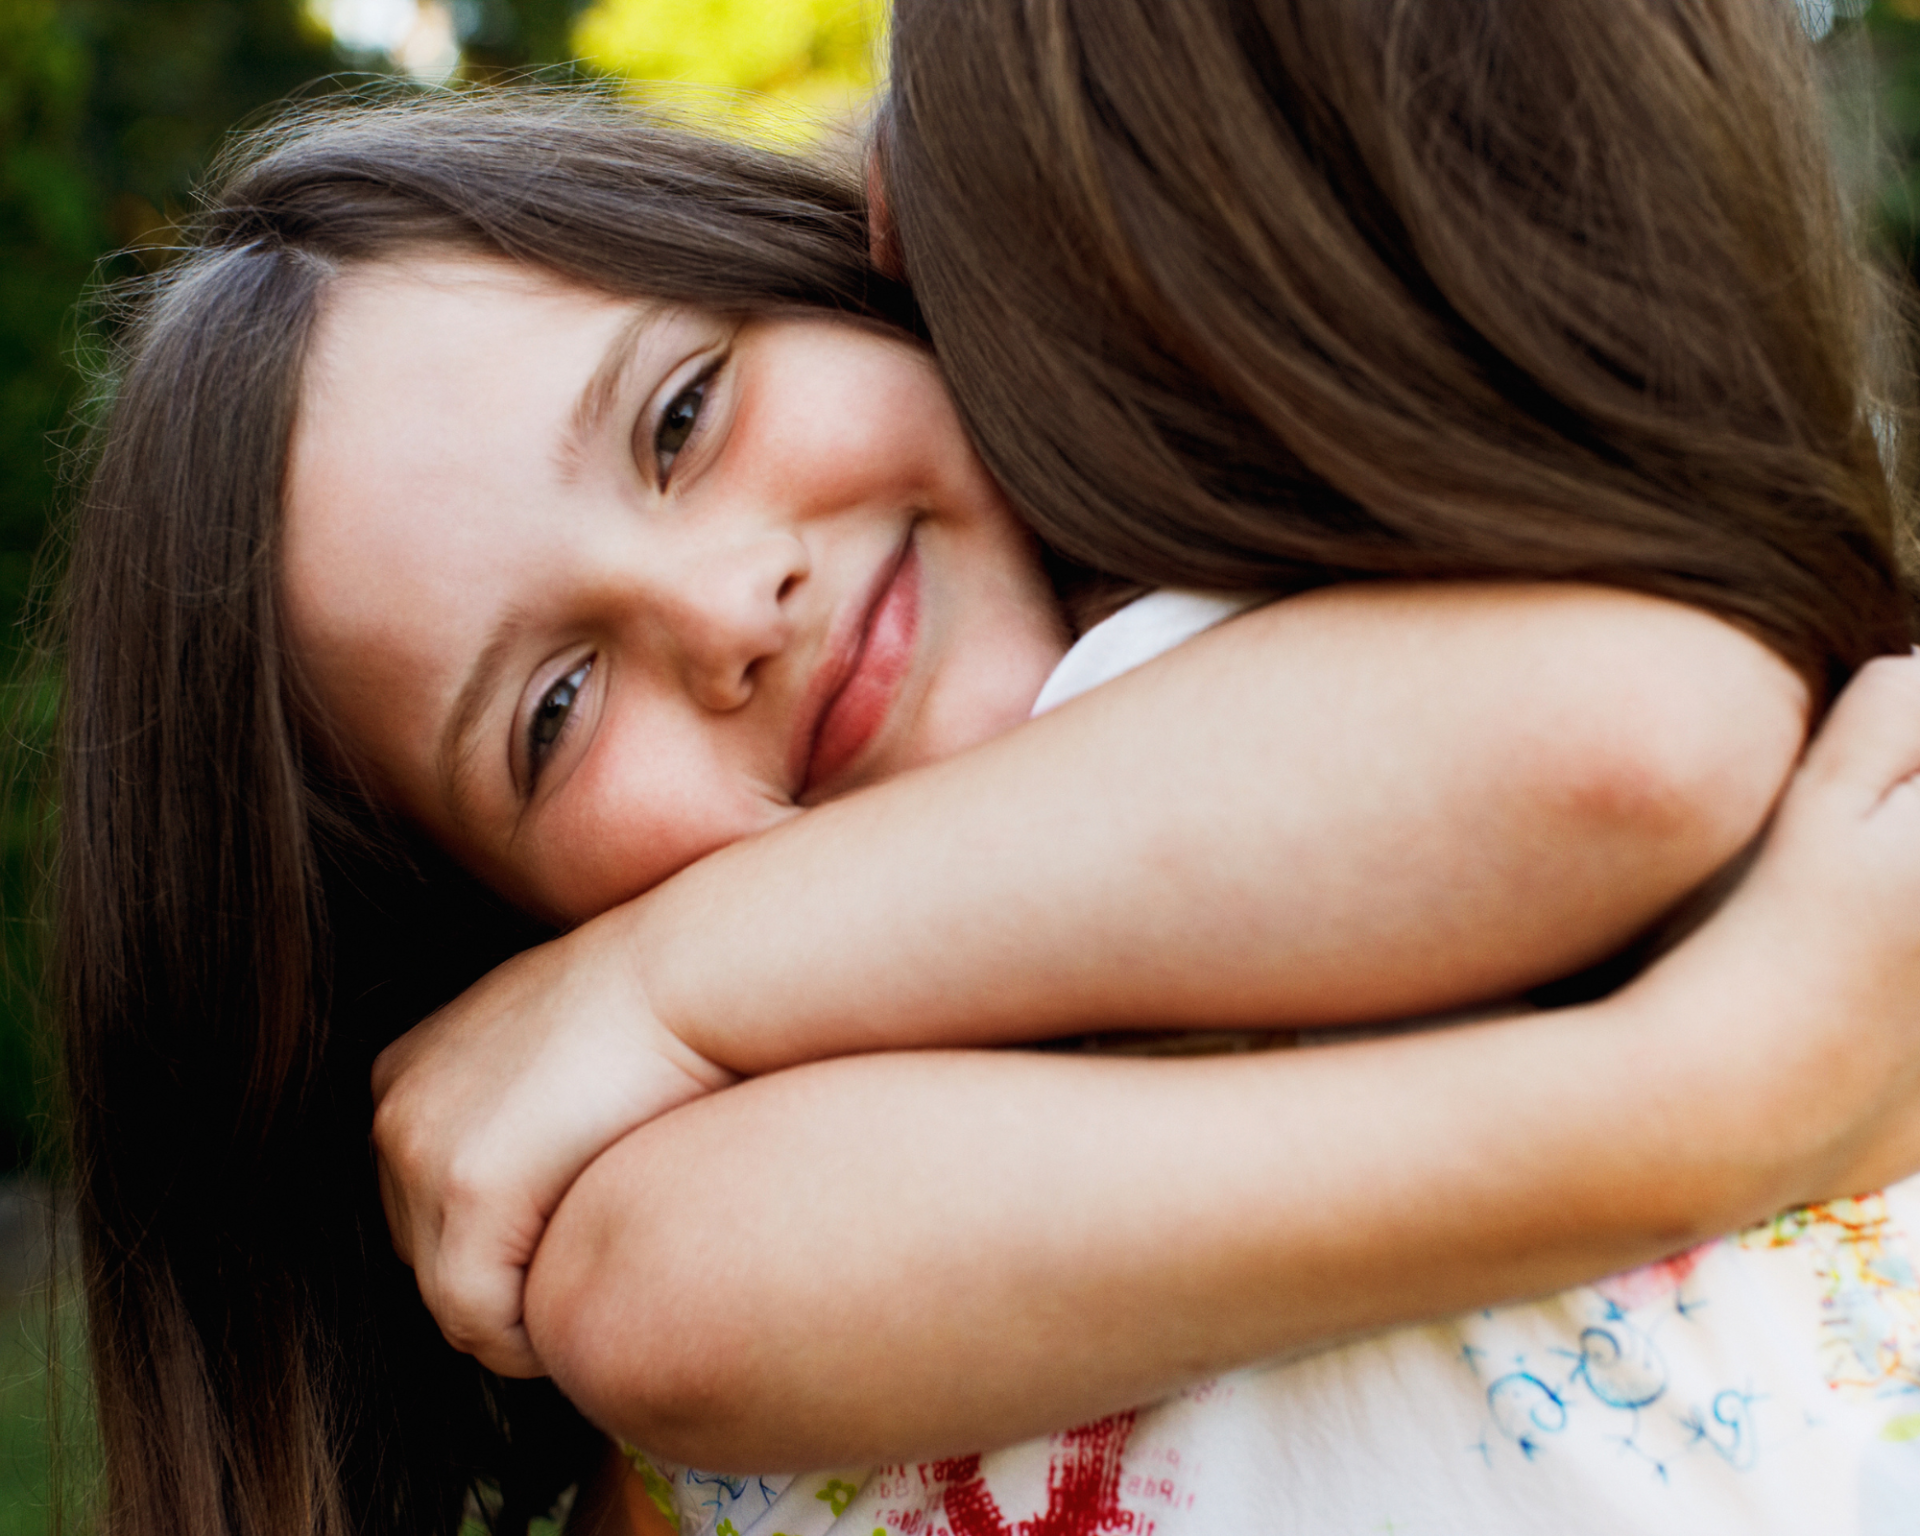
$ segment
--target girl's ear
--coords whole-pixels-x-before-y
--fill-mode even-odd
[[[873,267],[885,276],[899,282],[905,282],[904,264],[898,245],[887,199],[881,155],[877,142],[869,148],[866,159],[866,187],[869,253]]]

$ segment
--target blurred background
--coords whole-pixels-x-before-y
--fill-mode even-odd
[[[883,0],[55,0],[0,0],[0,669],[14,770],[0,778],[0,1342],[0,1536],[38,1536],[49,1528],[48,1446],[58,1426],[82,1528],[88,1462],[81,1343],[69,1294],[47,1300],[48,1177],[57,1165],[43,1090],[50,1074],[35,1006],[39,929],[34,858],[54,811],[32,786],[57,702],[48,683],[26,680],[36,614],[29,593],[58,566],[47,537],[59,503],[64,440],[81,387],[75,307],[89,283],[160,264],[194,182],[227,131],[334,76],[394,75],[445,89],[568,64],[732,134],[842,150],[856,142],[883,50]],[[1836,88],[1836,145],[1867,220],[1895,264],[1913,269],[1920,229],[1920,0],[1796,0],[1829,54]],[[44,1367],[56,1338],[57,1380]]]

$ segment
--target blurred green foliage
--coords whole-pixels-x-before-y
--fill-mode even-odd
[[[1871,58],[1869,132],[1876,146],[1875,213],[1894,250],[1912,268],[1920,268],[1920,0],[1876,0],[1866,19]]]
[[[42,530],[53,482],[46,435],[60,426],[72,396],[67,317],[83,284],[106,251],[160,239],[222,132],[257,108],[336,66],[327,39],[285,0],[0,0],[0,363],[0,463],[0,539],[7,550],[32,549]]]
[[[454,20],[466,74],[476,77],[562,62],[575,56],[572,31],[583,0],[453,0]]]
[[[56,1503],[67,1512],[67,1529],[87,1529],[85,1522],[73,1518],[91,1504],[91,1488],[97,1477],[97,1444],[91,1432],[80,1297],[76,1286],[63,1284],[55,1299],[37,1290],[20,1297],[0,1293],[0,1536],[46,1536]],[[49,1453],[56,1443],[61,1451],[57,1458]]]

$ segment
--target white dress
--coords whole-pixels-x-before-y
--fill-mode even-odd
[[[1539,1301],[1411,1328],[1212,1380],[1153,1406],[982,1456],[763,1479],[718,1476],[634,1454],[656,1503],[694,1536],[1511,1536],[1920,1536],[1920,1177],[1871,1196],[1809,1208],[1623,1275]],[[1155,656],[1247,606],[1243,598],[1160,591],[1090,631],[1063,661],[1036,704],[1036,714]]]

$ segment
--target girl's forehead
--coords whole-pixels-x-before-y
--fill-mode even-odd
[[[329,284],[321,304],[308,366],[309,377],[322,372],[343,353],[356,353],[386,342],[430,339],[441,346],[517,332],[536,332],[568,315],[667,307],[641,297],[617,295],[578,283],[550,271],[494,256],[430,248],[413,253],[347,266]]]
[[[544,499],[553,480],[552,448],[608,344],[644,307],[574,286],[505,261],[436,253],[429,257],[375,263],[343,273],[333,286],[312,340],[289,456],[280,572],[296,645],[390,656],[427,608],[460,610],[444,573],[493,566],[481,545],[502,539],[504,510]],[[393,612],[396,594],[412,594],[412,611]]]

